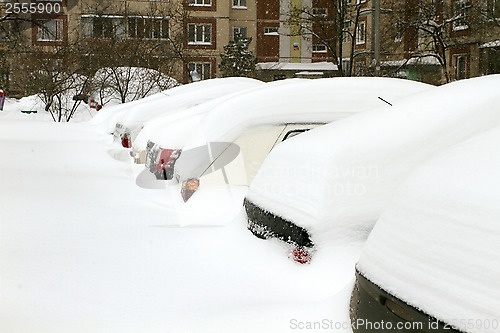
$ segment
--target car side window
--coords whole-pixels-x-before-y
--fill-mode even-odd
[[[296,130],[292,130],[288,132],[287,132],[282,141],[284,141],[299,134],[303,133],[309,130],[310,129],[294,129]]]

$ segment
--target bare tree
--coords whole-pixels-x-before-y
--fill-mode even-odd
[[[292,27],[291,32],[291,36],[300,36],[311,41],[315,44],[323,45],[332,58],[332,62],[339,67],[339,75],[351,76],[353,59],[356,57],[355,45],[356,35],[358,30],[359,18],[363,11],[363,2],[356,3],[348,0],[330,0],[326,2],[327,8],[321,8],[293,7],[289,14],[288,24]],[[351,43],[348,49],[350,66],[347,69],[343,68],[342,58],[345,53],[344,44],[349,45],[345,43]]]
[[[420,59],[428,57],[436,59],[440,66],[446,82],[451,82],[451,77],[446,53],[452,48],[464,41],[467,37],[466,31],[480,32],[484,24],[482,16],[482,5],[480,1],[465,0],[453,2],[438,0],[409,0],[407,1],[392,1],[388,4],[393,14],[393,24],[395,28],[393,38],[400,38],[404,43],[406,50],[406,61],[404,66],[413,59]]]
[[[74,45],[65,45],[59,47],[53,48],[50,53],[44,52],[33,48],[25,50],[23,62],[15,70],[22,71],[23,75],[18,78],[18,84],[24,86],[26,95],[37,94],[43,103],[45,111],[50,113],[54,122],[67,122],[71,120],[82,100],[76,100],[72,98],[77,95],[81,95],[84,91],[88,81],[88,77],[80,74],[81,68],[75,65],[76,61]]]
[[[135,99],[144,97],[151,93],[166,89],[175,85],[176,81],[171,77],[179,78],[178,74],[186,65],[186,52],[183,48],[184,36],[183,23],[187,16],[187,12],[181,4],[170,4],[165,7],[153,2],[140,11],[131,9],[127,3],[102,5],[86,8],[82,17],[81,30],[82,48],[80,52],[83,56],[89,76],[96,73],[92,85],[96,90],[102,105],[106,104],[110,99],[114,98],[123,103]]]

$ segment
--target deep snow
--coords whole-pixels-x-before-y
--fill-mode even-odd
[[[179,215],[171,203],[170,191],[143,189],[136,184],[134,168],[127,151],[92,125],[12,121],[1,119],[0,124],[0,186],[0,331],[22,333],[167,332],[285,332],[319,322],[337,333],[334,323],[348,327],[348,301],[352,284],[354,264],[360,251],[360,244],[346,244],[321,251],[310,265],[301,266],[287,259],[287,248],[277,242],[262,242],[247,231],[243,214],[233,217],[218,227],[199,226],[181,227]]]

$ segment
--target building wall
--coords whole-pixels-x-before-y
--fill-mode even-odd
[[[280,27],[280,1],[256,0],[256,54],[258,62],[275,62],[279,60],[280,46],[280,40],[279,33],[281,32]]]
[[[245,28],[247,36],[253,39],[249,49],[256,55],[259,62],[303,62],[334,61],[330,53],[312,49],[316,44],[315,40],[301,36],[291,36],[295,27],[288,24],[288,14],[293,5],[302,8],[325,8],[330,18],[334,12],[331,0],[246,0],[246,7],[233,7],[233,0],[212,0],[211,6],[190,6],[188,0],[152,1],[78,0],[46,1],[34,0],[36,5],[59,4],[61,12],[57,13],[40,12],[31,15],[27,13],[27,18],[39,20],[56,19],[61,21],[61,37],[56,41],[45,40],[37,41],[39,34],[37,26],[22,23],[24,35],[31,44],[40,50],[50,52],[54,47],[66,44],[78,39],[82,34],[82,17],[99,11],[107,15],[141,14],[146,16],[156,10],[160,12],[176,6],[186,11],[187,19],[183,22],[171,22],[170,30],[182,30],[186,34],[183,46],[186,61],[195,66],[201,65],[210,67],[207,76],[216,77],[221,75],[218,66],[223,48],[233,37],[233,28]],[[445,53],[451,80],[499,72],[500,26],[499,20],[451,32],[450,48]],[[374,42],[373,9],[372,0],[360,1],[361,9],[359,24],[365,27],[359,31],[352,51],[349,38],[343,45],[342,59],[347,60],[354,53],[354,75],[373,75]],[[383,11],[381,17],[381,61],[387,63],[401,61],[409,58],[417,52],[416,31],[409,30],[400,36],[396,34],[397,25],[389,11]],[[204,45],[198,44],[194,45],[188,41],[188,24],[203,23],[212,25],[211,42]],[[436,80],[436,65],[402,69],[411,77],[424,80],[428,77],[436,82],[443,80]],[[179,74],[177,78],[185,82],[189,81],[189,67],[179,63],[176,67]],[[453,8],[453,4],[460,0],[441,0],[443,8]],[[404,4],[409,8],[417,8],[418,0],[405,0]],[[396,67],[381,74],[395,76]],[[381,0],[383,9],[394,0]],[[470,0],[475,5],[493,0]],[[353,15],[350,22],[353,28],[355,19]],[[364,38],[360,38],[360,31],[364,31]],[[359,2],[352,0],[353,8]],[[31,0],[21,0],[28,4]]]

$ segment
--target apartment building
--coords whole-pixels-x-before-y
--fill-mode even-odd
[[[272,0],[167,0],[149,1],[112,0],[103,1],[99,0],[84,1],[76,0],[37,0],[34,2],[26,1],[27,10],[25,17],[32,21],[31,27],[26,30],[26,36],[35,48],[49,52],[51,48],[70,44],[79,39],[93,40],[95,44],[104,41],[103,46],[117,40],[125,41],[131,45],[134,40],[159,46],[154,50],[158,62],[171,60],[174,56],[178,58],[176,78],[184,82],[190,81],[189,71],[196,70],[202,79],[212,78],[220,76],[219,65],[223,47],[238,34],[253,38],[249,48],[263,60],[277,60],[279,45],[277,38],[279,9]],[[137,65],[149,66],[149,63],[142,63],[139,59]],[[89,62],[94,62],[99,59],[93,59]]]
[[[456,80],[500,72],[500,1],[496,0],[406,0],[403,4],[406,8],[404,21],[413,23],[404,29],[390,11],[384,12],[384,6],[389,6],[392,1],[382,0],[382,18],[379,32],[382,36],[381,49],[381,65],[383,74],[400,75],[411,79],[438,84]],[[371,29],[372,35],[376,31]],[[373,42],[373,37],[369,39]]]
[[[18,12],[33,23],[24,23],[24,34],[34,48],[50,53],[51,48],[70,44],[77,40],[86,40],[99,45],[98,51],[83,52],[80,58],[92,67],[106,66],[104,58],[113,56],[110,51],[116,40],[122,41],[129,53],[139,41],[146,46],[137,50],[136,65],[146,67],[168,66],[168,73],[182,82],[190,82],[190,72],[194,70],[204,79],[221,76],[219,65],[224,46],[238,33],[253,39],[250,48],[259,61],[257,77],[268,80],[290,77],[318,77],[339,75],[334,60],[336,56],[344,72],[354,75],[379,75],[398,76],[431,83],[445,82],[443,70],[444,65],[450,80],[500,72],[500,0],[404,0],[344,0],[348,10],[341,25],[343,31],[340,44],[335,44],[335,56],[324,41],[333,39],[339,28],[336,1],[328,0],[169,0],[147,1],[113,0],[26,0],[19,3]],[[414,27],[404,27],[400,23],[420,14],[427,2],[435,6],[435,19],[437,23],[453,20],[443,28],[446,45],[439,50],[442,60],[432,54],[437,52],[430,47],[433,37]],[[308,22],[303,26],[291,19],[294,7],[320,20]],[[398,17],[393,9],[396,4],[406,17]],[[381,13],[377,21],[377,5]],[[121,57],[114,54],[114,59],[119,61]]]

